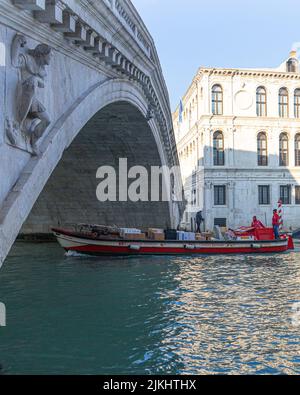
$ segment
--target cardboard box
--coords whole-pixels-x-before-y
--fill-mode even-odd
[[[126,240],[145,240],[146,238],[146,234],[144,233],[138,233],[134,234],[130,233],[124,233],[123,235],[122,233],[122,238]]]
[[[159,241],[165,241],[165,237],[164,233],[160,233],[162,234],[155,234],[154,239],[154,240]]]
[[[138,234],[142,233],[140,229],[130,228],[121,228],[120,231],[121,234]]]
[[[203,234],[202,232],[202,237],[206,238],[205,239],[205,240],[210,241],[211,241],[212,237],[213,237],[213,233],[211,232],[204,232]]]
[[[163,233],[152,233],[150,237],[148,237],[152,240],[157,241],[165,241],[165,234]]]
[[[149,228],[148,231],[148,233],[164,233],[164,230],[163,229],[153,228]]]
[[[149,239],[159,241],[164,241],[165,239],[165,234],[163,229],[148,228],[148,235]]]

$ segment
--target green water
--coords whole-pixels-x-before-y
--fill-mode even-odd
[[[0,271],[0,301],[7,305],[7,327],[0,327],[0,362],[3,374],[172,374],[238,373],[247,374],[253,373],[300,374],[300,327],[294,319],[293,306],[300,301],[300,253],[271,256],[232,257],[164,258],[101,259],[95,258],[65,257],[63,250],[55,244],[34,245],[17,243]]]

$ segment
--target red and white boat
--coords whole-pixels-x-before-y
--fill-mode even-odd
[[[99,236],[92,232],[85,232],[68,230],[53,228],[53,232],[61,246],[67,251],[73,251],[81,254],[103,256],[125,256],[148,255],[185,255],[189,256],[194,255],[223,254],[245,254],[282,253],[294,249],[293,240],[291,236],[283,236],[278,240],[273,239],[261,240],[255,239],[249,240],[220,241],[216,240],[206,241],[189,241],[167,240],[162,241],[148,240],[124,240],[119,237],[110,235],[106,236],[103,235]]]

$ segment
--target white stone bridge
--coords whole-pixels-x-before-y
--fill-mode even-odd
[[[67,226],[77,223],[92,223],[117,224],[127,226],[176,226],[180,210],[175,202],[128,202],[100,203],[96,198],[96,171],[100,165],[117,165],[119,158],[128,158],[128,166],[179,165],[173,132],[168,96],[154,42],[130,0],[0,0],[0,242],[0,267],[7,255],[18,234],[49,234],[51,226]]]

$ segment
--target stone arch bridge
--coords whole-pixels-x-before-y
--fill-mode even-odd
[[[66,226],[78,222],[114,224],[129,226],[177,226],[182,207],[177,202],[131,202],[99,203],[95,193],[97,185],[96,172],[100,165],[117,165],[118,158],[128,158],[128,165],[159,166],[177,166],[178,160],[173,131],[168,95],[154,42],[130,0],[0,0],[0,242],[0,267],[19,233],[48,233],[51,226]]]

